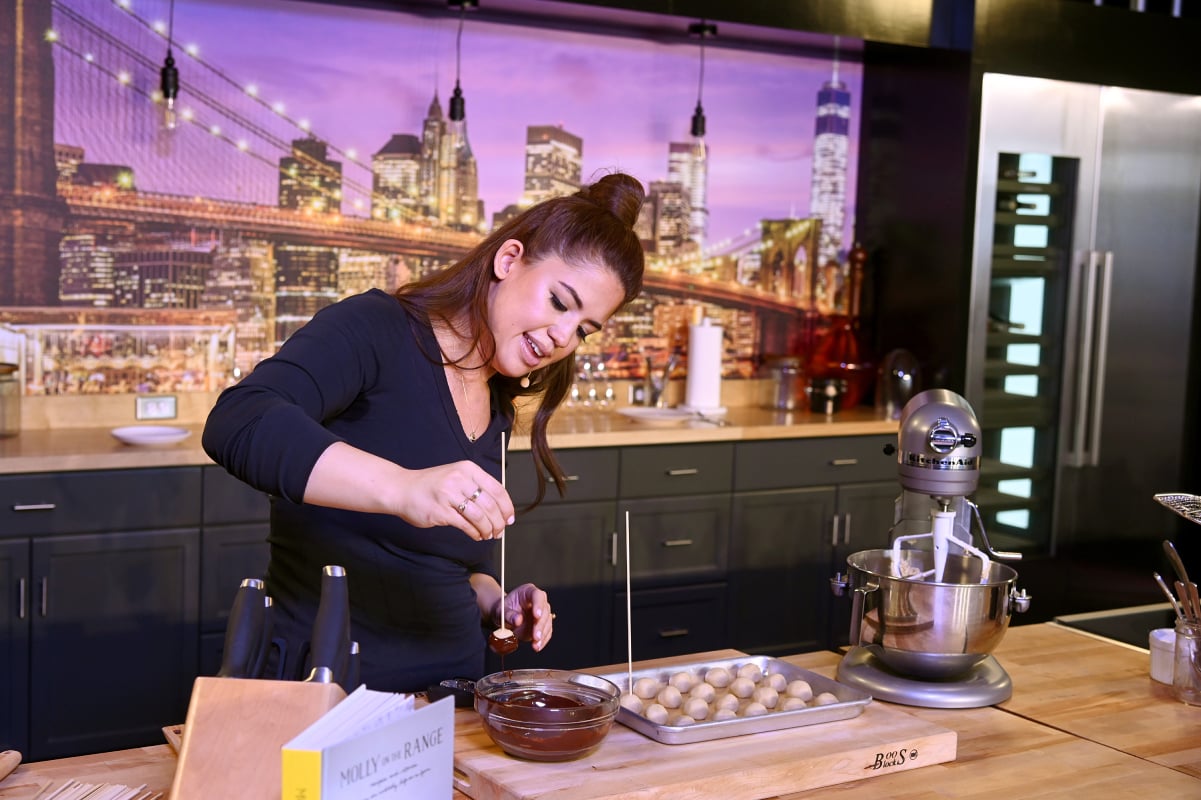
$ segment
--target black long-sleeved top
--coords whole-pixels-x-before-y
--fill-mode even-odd
[[[490,425],[474,443],[463,432],[429,322],[414,320],[395,298],[376,289],[324,308],[241,381],[221,394],[206,423],[202,443],[208,455],[237,477],[272,496],[267,591],[275,602],[276,632],[288,639],[290,670],[301,645],[308,640],[319,597],[321,568],[334,563],[346,569],[351,604],[352,638],[360,643],[363,681],[372,689],[415,692],[449,676],[477,677],[483,672],[484,640],[479,609],[468,577],[478,571],[495,575],[492,564],[497,541],[477,542],[455,528],[417,528],[395,516],[347,511],[302,504],[311,469],[325,449],[339,440],[413,470],[468,459],[500,479],[500,434],[511,426],[510,414],[498,413],[494,397]]]

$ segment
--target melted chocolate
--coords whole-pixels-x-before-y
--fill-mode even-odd
[[[491,650],[502,657],[512,653],[518,649],[519,643],[517,637],[510,631],[508,631],[509,636],[498,636],[495,630],[489,636],[488,643]]]

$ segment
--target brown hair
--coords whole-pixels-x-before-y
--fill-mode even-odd
[[[623,305],[637,297],[643,285],[644,253],[634,228],[645,194],[641,183],[629,175],[614,172],[579,190],[575,195],[545,200],[506,222],[455,264],[426,278],[401,287],[394,294],[403,305],[427,319],[450,323],[467,307],[467,330],[458,332],[466,338],[489,360],[496,349],[487,321],[489,290],[495,278],[492,268],[495,255],[506,240],[514,239],[523,243],[525,259],[533,263],[552,255],[571,265],[603,265],[617,277],[624,291]],[[546,431],[551,416],[565,398],[575,377],[575,353],[533,373],[530,388],[521,388],[520,379],[496,373],[489,382],[503,409],[512,409],[512,400],[521,395],[542,393],[531,428],[531,445],[538,482],[537,497],[527,510],[542,502],[548,477],[554,481],[561,496],[565,493],[565,475],[548,445]],[[441,354],[426,354],[433,358],[442,359]]]

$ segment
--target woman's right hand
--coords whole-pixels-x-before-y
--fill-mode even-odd
[[[401,495],[400,506],[395,513],[417,527],[451,526],[460,529],[474,540],[488,540],[500,537],[505,527],[514,522],[514,506],[505,488],[494,478],[473,462],[461,461],[420,470],[411,471],[405,480]]]
[[[514,521],[514,506],[505,488],[481,467],[468,460],[417,470],[409,470],[341,442],[328,447],[313,467],[303,500],[312,504],[372,513],[397,515],[416,527],[452,526],[476,540],[498,539],[506,526]]]

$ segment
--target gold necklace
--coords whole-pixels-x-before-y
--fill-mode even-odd
[[[469,413],[470,411],[466,382],[461,370],[456,367],[452,367],[459,381],[464,402],[464,411],[460,412],[461,421],[464,421],[464,414]],[[473,442],[477,440],[477,430],[473,425],[470,431],[467,431],[468,439]]]

